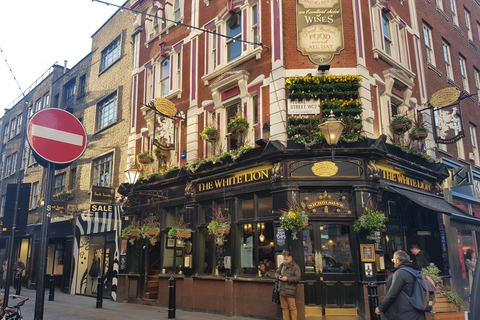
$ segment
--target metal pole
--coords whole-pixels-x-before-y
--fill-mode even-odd
[[[175,311],[176,311],[175,307],[176,303],[175,299],[176,293],[176,281],[172,276],[169,280],[169,298],[168,315],[168,319],[174,319],[175,317]]]
[[[40,257],[39,264],[39,271],[37,276],[36,295],[34,318],[34,320],[43,320],[44,307],[45,289],[46,268],[47,260],[47,255],[49,239],[49,231],[51,216],[52,198],[54,182],[55,167],[54,163],[49,162],[46,170],[45,179],[46,183],[45,192],[45,201],[41,231]]]
[[[16,285],[15,290],[16,288],[16,293],[14,294],[19,295],[21,294],[21,283],[22,273],[17,271],[16,276]]]
[[[52,273],[50,276],[50,284],[49,297],[49,301],[54,301],[55,289],[55,275]]]
[[[370,284],[369,282],[367,286],[368,290],[368,298],[369,302],[370,318],[372,320],[381,320],[380,316],[375,313],[375,310],[378,306],[378,294],[377,290],[378,286],[376,283],[372,282]]]
[[[97,295],[96,308],[102,308],[103,298],[103,278],[100,274],[100,276],[98,276],[97,289]]]

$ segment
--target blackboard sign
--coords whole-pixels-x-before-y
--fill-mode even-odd
[[[275,229],[275,239],[274,237],[275,245],[275,251],[279,251],[288,250],[288,239],[287,232],[284,228],[278,227],[276,228]]]

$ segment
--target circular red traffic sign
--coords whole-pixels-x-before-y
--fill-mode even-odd
[[[81,156],[85,150],[87,142],[85,129],[79,120],[70,113],[64,110],[55,108],[40,110],[32,117],[28,124],[27,133],[29,144],[38,156],[47,161],[58,164],[64,164],[72,162]]]

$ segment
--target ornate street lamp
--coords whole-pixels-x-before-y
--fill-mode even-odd
[[[132,164],[131,164],[129,169],[125,170],[124,172],[126,176],[128,183],[132,185],[136,182],[140,174],[140,171]]]
[[[335,120],[334,115],[331,109],[328,120],[321,124],[319,128],[326,140],[327,144],[331,146],[332,154],[332,163],[334,160],[334,151],[333,146],[337,144],[340,137],[343,131],[344,126],[340,120]]]

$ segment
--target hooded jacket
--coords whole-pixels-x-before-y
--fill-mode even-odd
[[[287,281],[281,281],[279,280],[280,284],[280,289],[279,296],[296,297],[297,284],[301,279],[301,272],[299,267],[293,260],[289,264],[283,263],[279,266],[276,272],[276,279],[280,279],[279,278],[280,274],[287,277]]]
[[[403,268],[412,268],[412,264],[407,262],[401,262],[396,268],[391,271],[393,272],[387,280],[387,292],[382,302],[377,308],[385,315],[381,316],[383,320],[425,320],[425,314],[414,309],[403,292],[410,296],[413,294],[415,279],[413,275],[406,271],[402,271]]]

